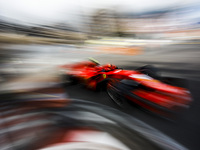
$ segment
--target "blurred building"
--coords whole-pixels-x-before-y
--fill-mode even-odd
[[[140,13],[133,13],[131,12],[127,13],[118,12],[111,9],[106,9],[98,10],[92,15],[91,24],[90,23],[91,29],[93,35],[102,36],[128,36],[142,38],[166,38],[176,36],[193,35],[196,37],[200,34],[199,28],[200,30],[200,6],[188,6],[176,7]]]
[[[117,20],[115,16],[115,12],[111,10],[101,9],[103,10],[97,10],[92,16],[90,27],[91,31],[93,35],[106,36],[113,36],[117,31],[117,27],[116,20]]]

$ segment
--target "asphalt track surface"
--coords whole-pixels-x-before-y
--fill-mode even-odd
[[[84,60],[88,57],[93,57],[98,60],[103,64],[108,62],[116,65],[121,68],[128,69],[136,69],[136,68],[144,65],[149,64],[156,66],[161,72],[163,76],[168,76],[181,77],[187,79],[189,82],[189,88],[191,91],[194,100],[190,108],[181,115],[176,120],[172,121],[167,120],[146,112],[133,106],[131,106],[126,109],[121,109],[114,104],[109,97],[105,91],[97,92],[88,90],[82,85],[74,85],[68,86],[66,90],[68,94],[71,98],[75,98],[82,99],[103,104],[117,109],[137,118],[154,127],[171,137],[189,149],[194,150],[200,150],[200,121],[199,117],[200,113],[200,66],[200,44],[191,44],[183,43],[185,44],[180,44],[160,46],[153,46],[149,47],[148,44],[144,49],[143,54],[139,55],[135,55],[101,54],[95,52],[86,48],[79,48],[60,46],[41,46],[31,45],[15,46],[4,47],[4,49],[9,49],[11,54],[13,55],[12,57],[25,63],[10,64],[16,66],[16,70],[25,69],[22,71],[27,72],[26,68],[36,72],[46,67],[50,64],[55,65],[65,63],[70,63],[78,61]],[[42,61],[48,63],[44,65],[38,64],[39,67],[33,67],[37,64],[27,64],[26,62],[37,62]],[[23,51],[21,56],[19,53],[15,53],[15,49]],[[18,67],[23,65],[23,67],[17,68]]]

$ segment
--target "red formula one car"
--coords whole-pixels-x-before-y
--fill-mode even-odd
[[[119,68],[111,64],[102,65],[93,60],[79,63],[72,65],[65,65],[60,67],[68,70],[65,75],[65,80],[69,82],[76,82],[83,83],[87,87],[94,90],[99,89],[106,86],[108,94],[115,103],[121,107],[123,107],[126,101],[129,100],[142,107],[152,112],[163,116],[168,117],[172,114],[178,110],[181,110],[188,107],[191,102],[191,96],[189,91],[185,88],[180,87],[176,85],[173,78],[164,78],[158,75],[156,68],[146,65],[148,66],[141,67],[134,71],[132,70],[124,70]],[[181,79],[176,79],[180,84]]]

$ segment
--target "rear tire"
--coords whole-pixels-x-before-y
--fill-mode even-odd
[[[173,86],[176,86],[188,89],[190,88],[189,83],[189,81],[187,79],[174,77],[162,77],[162,82],[169,84]]]
[[[147,75],[155,79],[160,79],[160,76],[159,72],[157,68],[151,65],[145,65],[147,66],[140,67],[135,70],[137,70],[142,73]]]

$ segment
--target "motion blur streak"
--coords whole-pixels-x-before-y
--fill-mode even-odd
[[[142,0],[138,1],[126,0],[109,0],[103,1],[83,0],[79,1],[53,0],[0,0],[0,131],[0,149],[4,150],[49,149],[61,149],[65,147],[72,149],[109,149],[113,150],[124,149],[183,149],[199,150],[200,121],[198,115],[200,111],[200,96],[199,92],[200,82],[200,4],[198,0],[170,0],[166,1],[152,0]],[[151,74],[145,73],[144,79],[138,79],[139,85],[146,85],[152,88],[144,88],[143,91],[132,90],[128,88],[138,87],[138,84],[132,82],[126,87],[130,90],[130,94],[125,96],[128,92],[122,87],[124,83],[122,79],[106,83],[106,88],[112,85],[113,89],[106,91],[97,89],[97,82],[88,82],[87,88],[83,88],[90,77],[78,84],[71,83],[64,87],[62,75],[69,73],[69,66],[78,62],[86,61],[89,57],[96,59],[100,62],[95,62],[98,67],[96,71],[103,69],[98,64],[113,64],[119,68],[115,73],[116,77],[127,69],[132,71],[144,65],[154,65],[161,72],[153,82],[149,81]],[[184,108],[173,121],[164,119],[153,114],[138,109],[134,104],[140,104],[151,111],[168,117],[168,107],[177,113],[179,109]],[[159,108],[148,105],[132,95],[145,98],[145,100],[160,103]],[[100,79],[108,79],[110,71],[106,73],[101,72]],[[126,98],[127,107],[118,107],[119,102]],[[81,67],[79,74],[86,76]],[[132,103],[128,103],[127,99],[131,99]],[[120,87],[114,83],[120,82]],[[95,72],[91,70],[91,77]],[[163,86],[167,83],[172,86]],[[134,74],[131,79],[136,79]],[[161,87],[159,80],[163,82]],[[109,108],[103,105],[111,106]]]

